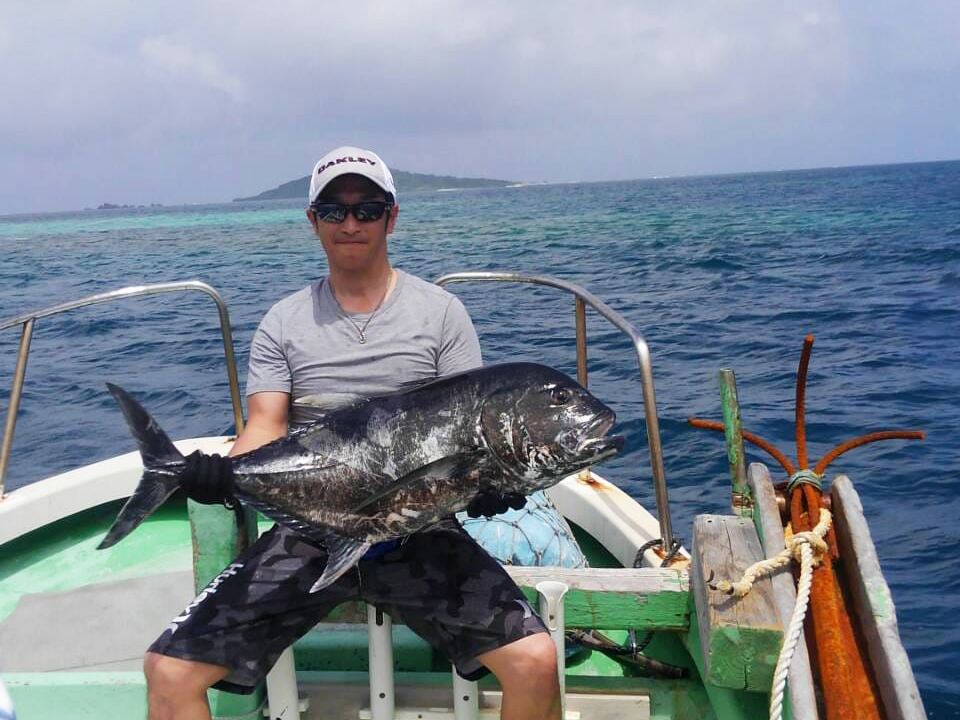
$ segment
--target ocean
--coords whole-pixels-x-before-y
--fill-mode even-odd
[[[805,334],[816,335],[807,388],[807,435],[811,461],[858,434],[885,429],[923,429],[925,441],[887,441],[855,449],[834,462],[827,475],[849,474],[859,492],[898,611],[900,627],[930,718],[960,718],[960,684],[954,667],[960,646],[959,482],[960,445],[960,162],[931,163],[405,194],[400,187],[400,217],[390,241],[393,264],[427,279],[460,270],[511,270],[555,276],[583,285],[623,315],[642,333],[651,350],[674,532],[688,541],[695,514],[729,512],[729,484],[721,434],[690,428],[687,417],[721,419],[716,371],[730,367],[736,371],[744,427],[775,443],[793,459],[794,374]],[[229,306],[242,382],[250,340],[260,318],[272,303],[326,273],[324,256],[304,217],[302,200],[92,211],[0,217],[0,318],[128,285],[201,278],[219,290]],[[105,381],[115,382],[137,395],[173,438],[224,433],[233,425],[215,307],[208,297],[195,293],[138,299],[84,309],[37,322],[7,480],[8,490],[64,470],[134,449]],[[533,360],[576,374],[573,304],[570,296],[532,286],[453,284],[476,322],[486,361]],[[590,389],[616,409],[627,452],[601,469],[604,475],[652,509],[654,502],[636,358],[627,338],[592,311],[588,316]],[[20,332],[10,329],[0,339],[0,406],[7,407]],[[748,461],[764,461],[782,475],[765,453],[748,447]]]

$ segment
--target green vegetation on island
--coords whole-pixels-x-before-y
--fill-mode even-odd
[[[414,173],[394,169],[392,172],[398,193],[447,189],[459,189],[489,187],[502,187],[517,184],[513,181],[476,178],[464,178]],[[284,183],[275,188],[251,197],[235,198],[234,202],[257,200],[265,200],[299,198],[306,198],[309,187],[309,175],[302,178]]]

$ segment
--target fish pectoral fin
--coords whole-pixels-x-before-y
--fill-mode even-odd
[[[470,473],[486,465],[489,461],[490,455],[487,450],[479,449],[444,457],[417,469],[398,479],[373,495],[367,498],[359,505],[353,508],[349,512],[355,514],[403,488],[411,486],[428,478],[443,479],[467,478]]]
[[[371,542],[351,538],[326,527],[310,523],[287,512],[266,501],[252,497],[238,491],[235,496],[243,502],[255,508],[277,522],[310,540],[323,546],[327,552],[327,562],[322,574],[309,590],[311,594],[333,583],[348,570],[355,565],[371,546]]]
[[[322,541],[327,551],[327,563],[322,574],[310,589],[310,593],[317,592],[333,583],[348,570],[356,564],[369,549],[371,545],[370,541],[356,539],[340,535],[331,531],[322,531],[324,536]]]

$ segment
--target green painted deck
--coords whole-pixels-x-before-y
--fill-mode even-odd
[[[107,550],[96,551],[97,546],[119,510],[121,503],[110,503],[91,509],[30,533],[6,544],[0,557],[0,622],[9,617],[24,594],[62,592],[93,584],[131,579],[178,571],[192,571],[189,525],[185,522],[185,507],[183,503],[171,502],[160,509],[126,540]]]

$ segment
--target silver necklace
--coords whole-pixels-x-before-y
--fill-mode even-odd
[[[354,326],[358,333],[360,344],[365,344],[365,330],[381,307],[393,283],[394,276],[392,271],[384,292],[377,305],[362,325],[358,324],[343,308],[337,300],[337,304],[345,318]]]

